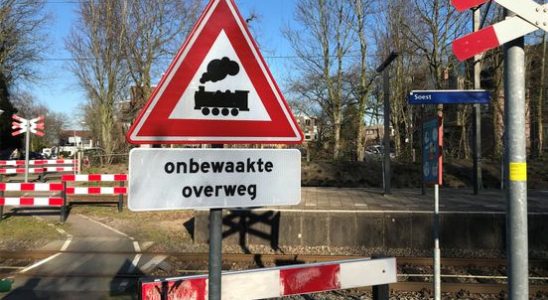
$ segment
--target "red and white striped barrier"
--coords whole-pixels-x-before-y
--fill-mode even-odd
[[[0,191],[63,191],[64,187],[62,183],[0,183]]]
[[[73,182],[96,182],[101,181],[105,182],[122,181],[127,181],[127,174],[83,174],[81,175],[63,175],[62,177],[62,181]]]
[[[127,194],[127,187],[67,187],[66,191],[67,195],[123,195]]]
[[[62,181],[67,182],[118,182],[120,186],[110,187],[99,187],[95,186],[89,187],[82,187],[66,186],[66,195],[88,195],[92,196],[103,195],[109,195],[118,196],[117,203],[118,211],[121,212],[123,208],[123,195],[127,195],[127,187],[124,186],[128,178],[126,174],[81,174],[79,175],[71,174],[62,176]]]
[[[24,174],[25,172],[25,168],[19,168],[1,169],[0,167],[0,174]],[[29,173],[39,174],[45,172],[45,168],[29,168]]]
[[[29,165],[75,165],[77,160],[69,159],[60,159],[58,160],[29,160]],[[23,160],[0,160],[0,166],[18,166],[25,165],[25,161]]]
[[[57,197],[0,197],[0,206],[63,206],[63,198]]]
[[[21,183],[6,183],[0,182],[0,222],[3,218],[4,210],[4,206],[14,206],[23,207],[27,206],[36,207],[60,207],[60,212],[61,222],[66,221],[66,200],[65,183],[31,183],[27,182]],[[35,196],[29,196],[28,194],[34,192],[56,192],[57,196],[50,195],[50,197],[44,197],[39,195]],[[4,197],[5,192],[24,192],[24,196],[14,197]]]
[[[465,60],[488,50],[496,48],[508,42],[537,30],[539,28],[518,18],[514,17],[503,21],[469,34],[457,39],[453,42],[453,50],[456,57],[461,61]]]
[[[539,29],[547,30],[546,13],[548,7],[531,0],[523,0],[519,1],[511,0],[493,0],[497,3],[508,10],[517,14],[500,22],[467,35],[454,41],[453,44],[453,50],[456,57],[461,61],[465,60],[486,51],[497,47],[515,39],[526,35]],[[452,5],[459,11],[467,10],[487,2],[489,0],[451,0]]]
[[[235,272],[227,272],[222,274],[222,292],[221,299],[228,300],[275,298],[286,296],[360,287],[367,286],[383,285],[397,282],[396,258],[384,258],[382,259],[360,259],[272,268]],[[160,279],[140,282],[140,295],[142,300],[181,299],[206,300],[208,296],[208,275]],[[168,295],[161,295],[164,290]]]
[[[77,169],[74,167],[45,167],[45,172],[73,172]]]

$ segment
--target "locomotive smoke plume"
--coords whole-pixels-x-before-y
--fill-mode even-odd
[[[204,84],[209,81],[216,82],[225,79],[228,75],[235,76],[239,71],[239,66],[237,62],[231,60],[227,57],[223,57],[222,59],[217,59],[213,60],[208,64],[207,68],[207,72],[203,73],[203,74],[200,80],[201,83]]]

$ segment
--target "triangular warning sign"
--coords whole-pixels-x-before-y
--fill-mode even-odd
[[[146,104],[127,134],[128,142],[138,144],[183,144],[210,143],[221,144],[272,143],[293,144],[302,142],[303,135],[289,107],[268,68],[233,0],[212,0],[207,7]]]

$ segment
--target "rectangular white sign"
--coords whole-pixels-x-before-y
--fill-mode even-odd
[[[133,211],[148,211],[205,208],[226,208],[295,205],[301,202],[301,153],[295,149],[282,150],[244,149],[140,149],[130,151],[128,207]]]

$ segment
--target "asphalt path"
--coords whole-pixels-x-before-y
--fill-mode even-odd
[[[127,235],[85,216],[72,214],[67,220],[71,232],[58,229],[67,239],[46,246],[47,249],[59,249],[58,253],[27,267],[16,274],[12,291],[3,297],[6,299],[102,299],[114,297],[131,299],[136,298],[135,289],[138,277],[142,276],[162,261],[165,257],[145,255],[138,253],[146,249],[141,249],[139,242]],[[52,217],[52,223],[57,221],[57,217]]]

